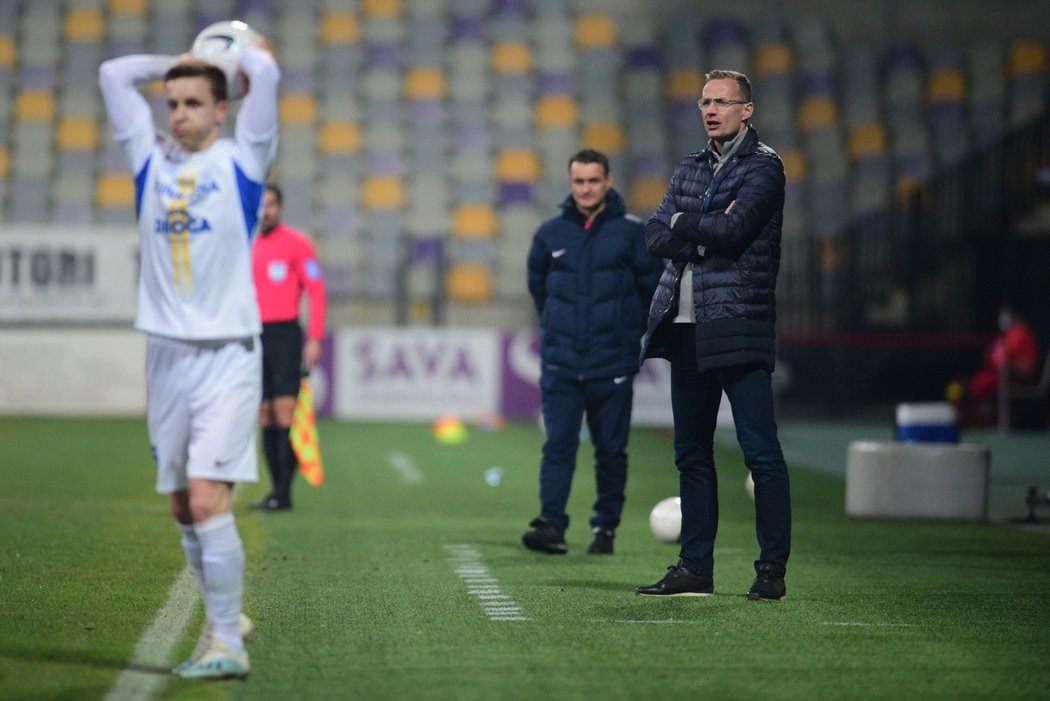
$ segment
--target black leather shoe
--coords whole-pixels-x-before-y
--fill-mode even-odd
[[[786,596],[786,588],[784,580],[784,572],[773,565],[763,564],[756,568],[756,578],[747,593],[748,600],[780,600]]]
[[[289,510],[293,507],[290,502],[281,500],[274,496],[270,496],[260,501],[251,504],[252,510],[267,511],[278,511]]]
[[[541,517],[536,517],[529,525],[533,528],[522,535],[522,542],[528,549],[549,554],[565,554],[568,550],[565,542],[563,532],[547,520]]]
[[[586,551],[589,554],[613,554],[614,549],[613,542],[616,533],[611,529],[604,529],[596,526],[592,531],[592,539]]]
[[[686,569],[680,559],[677,564],[667,567],[668,572],[661,580],[650,586],[641,586],[636,588],[636,594],[642,596],[688,596],[697,597],[714,595],[713,577],[694,574]]]

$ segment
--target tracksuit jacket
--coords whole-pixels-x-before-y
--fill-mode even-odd
[[[635,374],[639,370],[638,355],[647,312],[663,263],[647,251],[641,219],[627,213],[623,199],[612,187],[606,194],[605,207],[588,229],[571,196],[563,202],[561,214],[546,221],[536,232],[528,256],[528,287],[540,319],[541,341],[541,360],[543,372],[582,380]]]

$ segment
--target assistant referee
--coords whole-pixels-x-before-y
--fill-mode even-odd
[[[259,236],[253,242],[253,272],[262,323],[263,390],[260,414],[264,451],[272,483],[271,493],[264,499],[253,504],[253,508],[268,511],[288,510],[292,508],[291,492],[297,461],[290,440],[290,430],[301,379],[320,360],[325,329],[326,296],[321,269],[313,245],[303,233],[281,222],[284,196],[278,187],[271,184],[265,190]],[[308,324],[305,345],[299,319],[303,291],[308,295]]]

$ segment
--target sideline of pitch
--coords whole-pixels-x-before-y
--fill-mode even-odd
[[[105,701],[145,701],[159,694],[169,680],[173,651],[185,632],[199,599],[199,592],[190,567],[186,566],[170,588],[167,599],[149,627],[137,644],[130,663],[120,674],[104,697]]]

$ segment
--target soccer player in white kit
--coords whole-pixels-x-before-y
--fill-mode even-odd
[[[136,328],[148,333],[146,366],[148,431],[157,470],[156,491],[169,495],[171,510],[181,532],[183,549],[205,599],[206,625],[193,655],[173,670],[184,678],[245,677],[251,669],[242,637],[251,624],[242,613],[245,555],[231,508],[234,483],[258,481],[255,422],[261,397],[260,322],[252,276],[251,245],[259,219],[265,179],[276,153],[278,66],[267,50],[245,47],[238,63],[250,86],[230,138],[219,135],[228,110],[226,77],[220,68],[187,57],[132,55],[103,62],[98,76],[114,138],[125,149],[134,175],[141,261]],[[160,79],[164,81],[170,137],[156,131],[151,108],[135,86]]]

